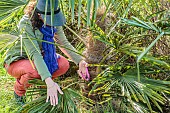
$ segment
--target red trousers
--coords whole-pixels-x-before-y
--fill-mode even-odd
[[[12,63],[8,66],[9,65],[5,65],[5,67],[7,70],[8,74],[9,74],[14,77],[16,78],[16,82],[14,86],[14,90],[17,95],[21,96],[25,95],[26,91],[26,90],[30,85],[29,83],[28,85],[28,80],[35,79],[41,79],[41,78],[36,69],[33,69],[33,68],[29,60],[25,59],[21,59],[23,60],[19,60]],[[57,77],[62,75],[67,72],[67,71],[69,68],[69,64],[68,60],[64,57],[60,55],[60,59],[59,57],[58,62],[59,69],[54,72],[52,76],[52,79],[58,78]]]

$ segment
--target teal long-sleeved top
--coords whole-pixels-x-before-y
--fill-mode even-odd
[[[5,59],[5,63],[9,65],[14,61],[16,61],[20,59],[26,59],[30,58],[34,63],[35,64],[35,68],[38,72],[41,77],[42,80],[44,80],[49,77],[51,77],[51,75],[43,59],[43,57],[41,53],[42,41],[43,35],[38,29],[33,32],[33,28],[30,20],[28,16],[26,15],[24,15],[20,21],[18,27],[21,34],[21,37],[16,44],[9,50]],[[82,57],[78,54],[73,51],[75,51],[77,52],[75,48],[69,43],[63,31],[62,26],[56,26],[58,38],[57,36],[57,43],[62,46],[68,48],[69,48],[69,50],[67,49],[61,48],[62,51],[73,60],[75,64],[78,64],[82,59]],[[21,54],[21,45],[22,47],[22,56]],[[21,39],[22,37],[22,45],[21,43]]]

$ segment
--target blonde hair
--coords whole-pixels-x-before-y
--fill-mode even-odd
[[[32,16],[34,8],[36,7],[37,1],[38,0],[30,0],[30,2],[29,2],[24,10],[24,14],[28,15],[30,18]]]

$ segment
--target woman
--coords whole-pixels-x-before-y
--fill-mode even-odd
[[[66,73],[69,67],[69,63],[66,58],[60,55],[55,53],[55,48],[53,44],[45,43],[44,41],[54,42],[53,37],[57,35],[57,43],[74,51],[76,51],[72,45],[68,41],[65,36],[61,26],[65,24],[65,19],[60,10],[58,6],[58,0],[55,0],[54,20],[53,25],[57,27],[55,29],[51,23],[50,0],[48,0],[48,4],[46,16],[46,25],[44,25],[45,9],[46,4],[46,0],[39,0],[36,7],[36,10],[34,11],[36,3],[37,2],[31,1],[25,10],[25,14],[20,21],[19,26],[19,30],[21,34],[21,40],[17,42],[17,44],[9,51],[5,61],[6,63],[5,67],[10,75],[16,78],[16,82],[14,86],[14,94],[16,99],[23,104],[23,97],[25,94],[26,90],[30,85],[27,81],[35,78],[40,79],[46,83],[47,87],[47,98],[46,102],[50,101],[53,106],[58,105],[58,92],[63,95],[63,93],[58,84],[53,81],[53,79]],[[81,56],[69,50],[59,47],[63,53],[64,53],[78,65],[79,65],[79,73],[86,75],[86,71],[87,63],[83,60]],[[43,41],[36,41],[38,40],[45,40]],[[29,59],[31,59],[31,63]]]

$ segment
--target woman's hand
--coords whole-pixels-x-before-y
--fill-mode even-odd
[[[78,73],[80,77],[82,77],[84,79],[89,76],[88,75],[87,76],[88,72],[87,71],[88,71],[87,68],[88,67],[88,63],[85,62],[84,60],[82,60],[79,62],[79,70],[78,70]],[[83,77],[83,76],[85,76]],[[85,78],[84,77],[85,77]]]
[[[54,106],[58,104],[58,91],[60,94],[64,94],[63,93],[58,84],[53,81],[50,77],[49,77],[45,79],[45,81],[47,85],[47,97],[46,101],[47,103],[50,99],[51,106],[52,105]]]

